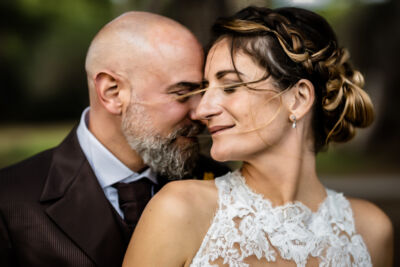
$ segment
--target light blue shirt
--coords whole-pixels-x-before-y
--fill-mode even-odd
[[[139,173],[134,172],[125,165],[106,148],[88,129],[89,116],[90,108],[88,107],[83,111],[79,125],[77,129],[77,135],[79,143],[83,151],[103,190],[106,197],[123,219],[124,215],[119,206],[117,189],[111,186],[118,182],[122,182],[127,183],[139,180],[144,177],[149,178],[153,183],[157,184],[156,174],[149,168],[139,174]],[[153,194],[154,192],[154,186],[153,188]]]

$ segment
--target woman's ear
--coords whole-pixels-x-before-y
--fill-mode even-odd
[[[290,103],[288,106],[289,112],[295,116],[297,120],[301,119],[304,116],[311,110],[314,102],[315,96],[315,92],[313,84],[309,80],[305,79],[301,79],[292,87],[291,91],[292,91]]]
[[[117,76],[110,72],[104,71],[96,74],[94,81],[95,88],[98,98],[100,102],[106,110],[115,115],[119,115],[122,113],[123,105],[123,100],[121,96],[121,83]]]

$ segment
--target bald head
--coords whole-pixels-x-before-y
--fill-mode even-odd
[[[146,68],[146,64],[166,59],[177,50],[186,50],[190,53],[199,53],[201,47],[197,40],[189,30],[177,22],[162,16],[145,12],[127,12],[118,17],[103,27],[95,37],[90,46],[87,54],[85,66],[88,77],[89,85],[90,90],[93,86],[93,80],[96,74],[102,71],[111,71],[118,75],[126,74],[131,75],[134,70]]]
[[[86,57],[86,68],[88,79],[90,102],[89,129],[101,143],[135,172],[143,167],[143,161],[158,172],[165,173],[156,166],[168,166],[174,169],[181,169],[173,166],[183,166],[186,160],[196,146],[192,139],[185,136],[195,132],[187,129],[193,128],[195,123],[191,119],[191,115],[200,97],[195,96],[182,99],[177,97],[199,88],[203,76],[202,72],[204,60],[202,48],[191,32],[180,24],[170,19],[154,14],[143,12],[128,12],[115,19],[102,28],[91,43]],[[160,164],[161,160],[167,160],[165,165]],[[153,155],[157,156],[152,166]],[[158,142],[160,146],[156,148],[154,144]],[[178,156],[172,151],[179,151]]]

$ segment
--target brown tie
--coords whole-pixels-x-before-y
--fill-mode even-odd
[[[117,183],[112,186],[117,189],[118,193],[119,201],[120,208],[124,214],[125,221],[132,230],[134,229],[146,205],[149,201],[151,197],[151,191],[153,183],[147,178],[143,178],[139,180],[129,183]]]

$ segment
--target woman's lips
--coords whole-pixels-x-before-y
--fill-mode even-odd
[[[209,131],[211,135],[218,133],[231,128],[235,126],[233,125],[228,125],[224,126],[217,126],[209,127],[208,130]]]

